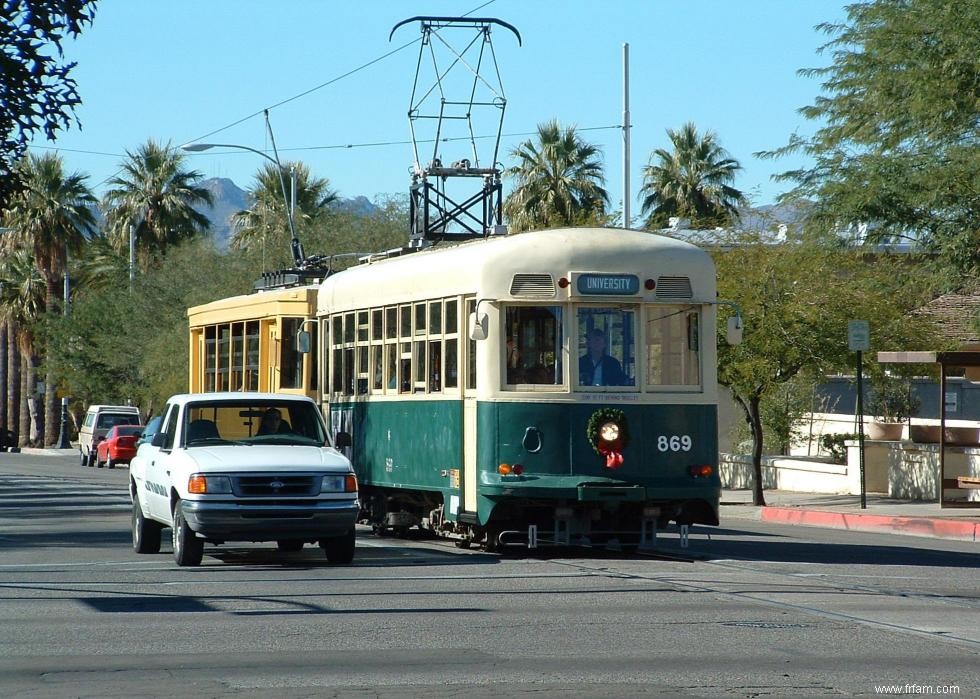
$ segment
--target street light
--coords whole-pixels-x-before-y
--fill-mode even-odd
[[[215,148],[230,148],[244,150],[257,154],[276,165],[279,177],[282,193],[286,207],[288,224],[291,237],[291,249],[294,261],[298,267],[303,263],[303,254],[294,228],[294,214],[296,203],[296,175],[295,168],[291,168],[289,172],[290,178],[290,188],[291,196],[287,195],[283,168],[278,159],[273,157],[262,151],[248,146],[233,144],[207,143],[189,143],[181,146],[182,150],[189,152],[200,152]]]

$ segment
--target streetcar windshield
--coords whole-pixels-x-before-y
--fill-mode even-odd
[[[636,335],[635,320],[636,310],[613,307],[582,306],[577,309],[576,320],[578,343],[578,386],[635,386],[635,339]]]
[[[646,323],[646,383],[648,387],[696,387],[700,385],[700,314],[697,308],[690,306],[658,306],[647,308]]]
[[[564,382],[562,360],[562,308],[558,306],[511,306],[506,309],[505,320],[506,325],[504,358],[505,368],[504,376],[506,385],[532,384],[542,386],[562,386]]]

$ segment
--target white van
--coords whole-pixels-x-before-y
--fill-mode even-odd
[[[79,445],[81,465],[91,467],[95,465],[96,457],[96,447],[114,425],[140,425],[141,421],[138,408],[131,406],[105,405],[93,405],[89,407],[79,431]]]

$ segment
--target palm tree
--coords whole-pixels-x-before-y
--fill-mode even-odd
[[[97,201],[86,184],[88,176],[77,173],[66,175],[63,161],[60,156],[51,153],[40,156],[30,155],[18,164],[18,173],[23,186],[10,202],[5,218],[12,230],[6,245],[19,245],[33,251],[35,264],[45,283],[44,309],[49,313],[57,312],[61,296],[60,287],[67,265],[69,253],[75,255],[82,249],[96,226],[93,208]],[[44,427],[43,443],[54,443],[56,437],[54,425],[57,420],[57,397],[55,376],[49,370],[45,376]]]
[[[272,163],[267,163],[256,173],[253,187],[248,191],[253,204],[247,209],[233,215],[234,235],[231,242],[232,247],[240,249],[254,249],[260,246],[270,245],[270,249],[284,252],[288,251],[289,229],[279,167]],[[308,166],[301,162],[285,162],[282,167],[283,171],[293,170],[295,174],[297,195],[294,222],[297,232],[310,230],[338,198],[337,193],[331,189],[329,179],[313,176]]]
[[[563,129],[556,119],[538,125],[537,141],[526,140],[511,151],[511,156],[517,159],[517,164],[507,169],[505,174],[516,180],[515,188],[505,201],[504,210],[512,228],[519,231],[562,225],[578,225],[601,222],[609,202],[609,196],[604,187],[605,182],[601,152],[597,146],[586,142],[577,134],[574,125]]]
[[[72,272],[72,277],[75,281],[74,288],[83,288],[90,291],[100,291],[115,285],[120,279],[124,279],[128,272],[128,253],[124,253],[114,248],[108,238],[104,235],[99,234],[92,237],[86,246],[81,256],[73,259]]]
[[[34,256],[28,247],[19,247],[0,258],[0,322],[6,322],[13,331],[21,362],[13,362],[24,370],[19,384],[20,398],[12,404],[8,399],[8,411],[19,412],[18,430],[20,446],[37,441],[38,423],[33,389],[36,382],[36,362],[34,352],[34,329],[43,312],[46,289],[45,280],[35,264]],[[16,393],[13,386],[16,377],[8,376],[8,398]]]
[[[200,172],[184,168],[185,155],[171,144],[161,145],[150,139],[134,152],[127,151],[127,159],[121,164],[122,174],[109,180],[110,189],[105,192],[103,203],[106,209],[106,229],[112,243],[119,250],[128,249],[130,226],[135,226],[136,248],[141,267],[145,269],[154,257],[165,252],[172,245],[208,231],[210,227],[209,218],[193,209],[194,205],[213,205],[213,195],[198,184],[203,176]]]
[[[739,219],[738,206],[745,203],[745,198],[740,191],[730,186],[736,173],[742,166],[719,145],[715,132],[708,131],[700,135],[694,123],[688,122],[678,131],[668,129],[667,133],[674,150],[656,149],[651,155],[650,164],[644,168],[644,183],[641,189],[643,214],[648,215],[645,226],[649,229],[665,228],[671,216],[689,218],[694,226],[727,226]]]

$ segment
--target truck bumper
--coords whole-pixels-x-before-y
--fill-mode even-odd
[[[353,528],[359,511],[357,500],[326,501],[309,504],[290,505],[281,503],[264,505],[251,503],[245,504],[230,502],[208,502],[184,500],[181,503],[184,516],[191,529],[206,539],[214,541],[270,541],[286,539],[300,539],[309,541],[339,536],[347,533]]]

